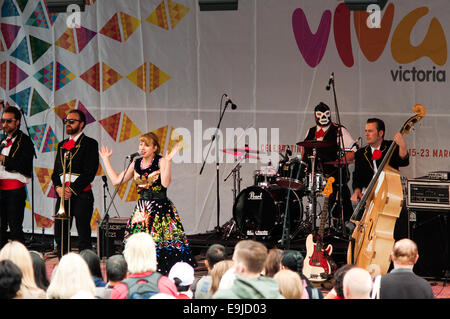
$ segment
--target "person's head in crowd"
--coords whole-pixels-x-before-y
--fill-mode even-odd
[[[394,268],[405,268],[412,269],[416,263],[419,257],[418,248],[415,242],[409,239],[405,238],[397,241],[394,245],[393,250],[391,253],[391,258],[393,262]]]
[[[285,251],[281,260],[282,268],[287,269],[289,269],[296,272],[301,275],[302,275],[303,264],[304,258],[300,251],[294,250],[288,250],[286,251]]]
[[[48,280],[47,270],[44,259],[41,253],[40,253],[36,251],[30,251],[30,253],[32,260],[34,273],[35,281],[38,287],[44,290],[48,289],[49,283],[49,278]]]
[[[141,273],[149,271],[156,271],[157,269],[156,247],[152,237],[150,234],[144,232],[140,232],[131,235],[127,240],[124,248],[123,254],[128,266],[128,271],[133,274],[136,273]]]
[[[362,268],[358,267],[354,267],[346,272],[345,276],[344,274],[343,285],[344,299],[370,299],[370,295],[373,285],[372,277],[368,271]]]
[[[16,297],[19,290],[21,286],[22,278],[22,273],[19,267],[10,260],[6,259],[1,261],[0,262],[0,299],[12,299]]]
[[[190,287],[194,281],[194,268],[186,262],[176,262],[171,268],[169,272],[168,277],[175,283],[178,292],[188,293]],[[191,295],[188,296],[192,297]]]
[[[282,250],[277,248],[273,248],[268,251],[268,255],[266,261],[263,274],[267,277],[273,277],[281,268],[281,262],[283,254]]]
[[[228,260],[223,260],[216,263],[211,271],[211,284],[209,292],[211,296],[218,290],[223,276],[227,271],[233,267],[233,262],[234,261],[226,259]],[[229,286],[231,285],[226,285]]]
[[[0,260],[8,259],[15,263],[18,266],[22,273],[22,282],[21,287],[18,293],[18,298],[38,298],[45,297],[45,292],[37,286],[34,275],[33,265],[32,258],[28,250],[21,242],[15,241],[9,241],[0,251]]]
[[[103,277],[100,264],[100,259],[99,257],[93,250],[89,249],[85,249],[80,252],[80,256],[85,260],[87,264],[91,274],[94,278],[94,282],[96,283],[96,287],[97,286],[104,286],[105,284],[103,280]],[[100,282],[102,283],[99,285],[99,281]]]
[[[343,279],[346,273],[346,272],[355,267],[357,266],[353,264],[345,264],[337,269],[334,274],[333,277],[332,281],[334,292],[337,298],[340,299],[344,299],[343,283]]]
[[[301,299],[303,290],[303,286],[301,277],[298,273],[288,269],[282,269],[275,274],[273,278],[278,281],[279,289],[280,293],[287,299]]]
[[[113,286],[127,277],[128,268],[127,263],[123,255],[117,254],[119,255],[114,255],[109,257],[106,262],[106,273],[109,286]]]
[[[62,256],[52,275],[49,287],[47,289],[47,298],[52,299],[70,299],[77,296],[95,296],[95,285],[86,261],[77,253],[70,252]]]
[[[211,271],[216,263],[223,260],[227,258],[226,251],[225,247],[223,245],[219,244],[212,244],[208,249],[206,253],[206,255],[205,264],[209,271]]]
[[[233,254],[233,258],[235,273],[240,275],[245,278],[250,279],[259,276],[263,271],[266,260],[268,253],[267,249],[265,245],[259,242],[251,240],[242,240],[236,244],[235,249]]]

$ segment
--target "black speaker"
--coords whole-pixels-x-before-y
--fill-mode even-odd
[[[409,211],[410,219],[410,237],[418,246],[419,259],[414,267],[414,272],[418,275],[423,277],[442,278],[448,277],[450,269],[450,258],[449,254],[450,238],[450,225],[449,221],[450,215],[450,210],[429,210],[415,209]]]
[[[113,255],[122,253],[124,248],[123,242],[125,229],[127,224],[128,218],[110,218],[108,223],[105,223],[99,227],[97,239],[97,253],[100,258],[107,258]]]

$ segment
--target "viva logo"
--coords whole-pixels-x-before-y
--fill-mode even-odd
[[[310,28],[304,11],[299,8],[292,13],[292,22],[293,30],[298,47],[306,63],[313,68],[320,64],[326,50],[331,30],[333,28],[336,47],[341,60],[345,66],[350,67],[354,65],[351,37],[351,13],[344,3],[340,3],[336,8],[333,20],[331,11],[327,10],[323,12],[317,32],[313,34]],[[432,18],[423,41],[417,46],[411,44],[410,40],[412,31],[420,19],[429,13],[428,7],[419,7],[407,14],[398,24],[393,32],[391,42],[391,53],[394,60],[400,64],[408,64],[426,56],[438,66],[444,66],[447,61],[447,43],[444,31],[440,23],[436,18]],[[380,28],[370,28],[367,23],[370,13],[363,11],[353,11],[353,24],[360,49],[369,62],[377,61],[386,48],[393,26],[395,7],[391,2],[386,8],[380,23]],[[432,70],[404,69],[400,65],[397,70],[390,71],[393,82],[399,81],[440,82],[446,82],[446,70],[437,70],[434,65]]]

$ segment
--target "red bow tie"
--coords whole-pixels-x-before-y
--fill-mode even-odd
[[[63,148],[70,151],[75,145],[75,141],[72,139],[70,139],[70,140],[66,142],[63,146]]]
[[[321,138],[325,135],[325,131],[322,130],[324,129],[319,129],[319,130],[315,132],[316,139],[317,138]]]
[[[379,160],[381,158],[382,154],[383,153],[379,150],[375,150],[372,155],[372,160]]]
[[[6,148],[12,145],[13,141],[12,143],[12,138],[9,138],[9,137],[4,141],[6,142],[5,147]]]

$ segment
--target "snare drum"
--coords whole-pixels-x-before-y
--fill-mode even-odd
[[[304,180],[306,172],[307,166],[305,162],[297,160],[292,160],[288,162],[281,165],[278,173],[279,177],[277,179],[277,183],[279,186],[293,190],[298,190],[304,188]]]
[[[272,167],[264,167],[263,169],[254,171],[254,186],[259,186],[263,187],[268,186],[274,184],[276,184],[277,174],[276,170]]]
[[[326,179],[322,173],[315,173],[314,175],[315,185],[313,185],[312,173],[308,173],[306,178],[305,179],[305,187],[306,191],[310,192],[314,191],[317,192],[321,192],[323,191],[326,184]]]

